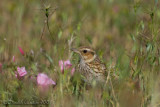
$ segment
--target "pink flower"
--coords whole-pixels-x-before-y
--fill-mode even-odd
[[[13,56],[12,59],[13,62],[15,62],[15,56]]]
[[[59,64],[60,68],[62,73],[64,73],[64,67],[62,59],[61,61],[60,59]]]
[[[55,85],[57,84],[45,74],[43,73],[39,73],[37,77],[37,83],[42,86]]]
[[[60,59],[59,64],[60,68],[62,73],[64,74],[64,69],[68,69],[71,68],[72,64],[71,64],[70,60],[63,61],[61,60]],[[75,68],[72,68],[71,73],[71,75],[73,75],[75,70]]]
[[[59,62],[59,65],[62,73],[64,73],[64,68],[69,69],[72,65],[70,61],[68,60],[64,61],[64,63],[61,59]]]
[[[22,68],[18,67],[17,66],[17,70],[15,74],[18,79],[20,79],[26,75],[27,74],[27,70],[26,72],[25,67],[20,67]]]
[[[72,68],[71,72],[71,76],[73,76],[75,71],[75,68]]]
[[[65,60],[67,61],[64,61],[64,65],[66,69],[69,69],[72,65],[70,61],[69,60]]]
[[[21,54],[24,55],[24,52],[21,47],[18,47]]]

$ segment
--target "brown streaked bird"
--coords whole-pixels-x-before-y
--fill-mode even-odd
[[[70,49],[74,52],[79,54],[80,58],[80,60],[77,66],[76,65],[76,70],[82,74],[85,78],[85,81],[88,83],[92,83],[94,80],[99,83],[104,83],[106,79],[106,76],[107,72],[105,64],[101,62],[95,51],[92,48],[88,47],[81,47],[77,49],[74,48]]]

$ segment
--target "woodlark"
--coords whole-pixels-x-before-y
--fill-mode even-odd
[[[105,64],[102,63],[97,55],[93,49],[88,47],[81,47],[77,49],[74,48],[70,49],[74,52],[79,54],[80,58],[78,65],[76,67],[76,71],[80,72],[84,78],[85,82],[89,83],[89,84],[93,82],[94,81],[96,81],[96,83],[104,83],[106,79],[107,70],[106,69]]]

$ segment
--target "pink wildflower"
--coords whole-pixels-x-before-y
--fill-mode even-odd
[[[64,65],[66,69],[69,69],[72,65],[70,61],[69,60],[65,60],[67,61],[64,61]]]
[[[73,76],[75,71],[75,68],[72,68],[71,72],[71,76]]]
[[[62,59],[61,61],[60,59],[59,64],[60,68],[62,73],[64,73],[64,67]]]
[[[17,70],[15,74],[18,79],[20,79],[26,75],[27,74],[27,70],[26,72],[25,67],[20,67],[22,68],[18,67],[17,66]]]
[[[68,69],[71,68],[72,64],[71,64],[70,60],[63,61],[61,60],[60,59],[59,64],[60,68],[62,73],[64,74],[64,69]],[[73,75],[75,70],[75,68],[72,68],[71,73],[71,75]]]
[[[21,54],[24,55],[24,52],[21,47],[18,47]]]
[[[39,73],[37,77],[37,83],[42,86],[55,85],[57,84],[45,74],[43,73]]]
[[[15,56],[13,56],[12,59],[13,62],[15,62]]]

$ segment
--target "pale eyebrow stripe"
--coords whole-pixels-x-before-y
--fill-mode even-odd
[[[84,49],[88,51],[93,51],[91,49],[85,48],[81,50],[85,50]]]
[[[91,52],[95,52],[94,53],[96,52],[91,49],[87,48],[83,48],[79,50],[82,50],[80,51],[86,50]]]

